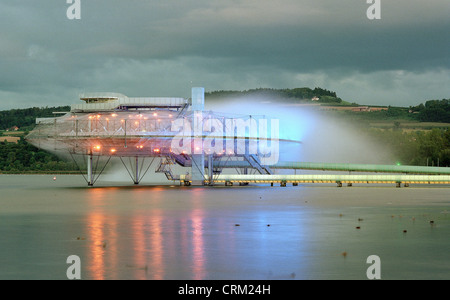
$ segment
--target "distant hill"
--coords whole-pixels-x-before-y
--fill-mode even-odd
[[[324,105],[353,106],[358,106],[358,104],[346,102],[337,96],[336,92],[331,91],[318,87],[313,89],[306,87],[301,88],[285,89],[279,89],[261,88],[242,91],[222,90],[218,91],[206,92],[204,97],[208,100],[221,99],[229,97],[258,96],[265,96],[297,103],[316,103]],[[440,100],[428,100],[423,104],[417,106],[405,107],[397,107],[389,106],[386,110],[378,111],[374,110],[369,112],[355,112],[349,111],[346,113],[354,115],[358,113],[358,118],[364,118],[372,120],[377,119],[393,119],[397,118],[402,119],[406,118],[422,122],[435,122],[450,123],[450,99],[444,99]],[[23,109],[15,109],[0,111],[0,130],[5,130],[17,127],[21,131],[26,131],[34,128],[36,118],[45,117],[52,117],[54,112],[59,112],[70,111],[70,106],[61,106],[57,107],[35,107]]]
[[[388,106],[382,109],[378,106],[372,105],[365,105],[373,109],[364,110],[352,109],[351,106],[356,107],[361,106],[356,103],[350,103],[343,100],[334,92],[318,87],[313,89],[306,87],[301,88],[285,89],[279,89],[261,88],[242,91],[234,91],[224,90],[209,92],[205,93],[205,98],[218,99],[235,97],[256,96],[264,96],[299,103],[316,103],[329,106],[340,106],[340,110],[348,108],[345,112],[345,116],[356,116],[360,119],[375,120],[385,120],[404,119],[422,122],[433,122],[450,123],[450,99],[434,100],[426,100],[425,104],[421,104],[417,106],[404,107]]]
[[[317,87],[313,89],[306,87],[301,88],[285,89],[277,89],[263,88],[253,89],[242,91],[228,91],[224,90],[209,92],[205,92],[205,98],[211,97],[212,98],[221,98],[243,96],[268,96],[277,98],[281,98],[284,100],[312,102],[316,101],[319,103],[334,103],[339,104],[343,102],[342,98],[337,97],[336,92],[331,91]]]

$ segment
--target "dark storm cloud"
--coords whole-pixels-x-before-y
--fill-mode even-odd
[[[85,90],[113,90],[136,96],[155,95],[188,96],[190,84],[202,84],[209,90],[220,89],[246,89],[263,86],[272,87],[321,86],[338,91],[338,95],[353,96],[355,101],[362,100],[383,102],[381,98],[387,95],[382,89],[388,89],[397,96],[396,101],[402,104],[426,99],[417,99],[428,92],[429,81],[441,87],[427,94],[431,97],[446,97],[450,91],[445,83],[449,77],[450,62],[448,52],[450,23],[448,18],[450,6],[446,0],[421,1],[417,0],[382,1],[381,20],[369,21],[366,16],[368,5],[364,0],[325,1],[299,0],[271,1],[267,0],[225,1],[214,0],[160,1],[131,1],[81,0],[81,20],[68,20],[66,16],[67,1],[23,1],[3,1],[0,5],[0,107],[56,104],[67,98],[75,99],[78,92]],[[428,86],[411,87],[408,82],[428,82]],[[367,90],[376,95],[365,94]]]

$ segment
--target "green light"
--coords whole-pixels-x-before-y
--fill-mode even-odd
[[[399,166],[402,164],[399,162],[397,162],[396,165]]]

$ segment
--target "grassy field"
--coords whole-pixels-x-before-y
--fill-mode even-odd
[[[404,120],[398,119],[400,120],[395,120],[373,121],[369,123],[370,127],[384,129],[389,129],[396,128],[400,129],[404,131],[416,131],[431,130],[434,128],[450,128],[450,123],[428,122],[420,122],[408,120]]]
[[[8,142],[17,143],[20,139],[20,137],[10,136],[0,136],[0,141],[3,142],[6,140]]]
[[[23,136],[25,132],[23,131],[10,131],[0,130],[0,136]]]

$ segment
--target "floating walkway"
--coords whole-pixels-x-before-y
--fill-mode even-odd
[[[364,174],[352,175],[344,174],[340,175],[332,174],[288,175],[262,175],[258,174],[252,175],[243,174],[237,175],[229,175],[221,174],[221,175],[213,177],[213,182],[210,184],[224,184],[227,186],[231,186],[235,184],[243,185],[251,183],[270,183],[271,185],[278,184],[283,187],[289,184],[295,185],[307,183],[335,183],[338,187],[342,187],[343,184],[350,186],[356,183],[373,184],[394,184],[400,188],[402,183],[405,186],[409,186],[409,184],[450,184],[450,175],[412,175],[398,174],[382,175]],[[189,185],[189,176],[184,175],[180,175],[180,183],[182,184]],[[205,179],[209,182],[209,177]]]
[[[358,164],[342,163],[325,163],[303,162],[280,162],[269,167],[272,169],[287,169],[296,170],[294,169],[309,170],[334,171],[357,172],[367,172],[390,173],[426,174],[445,175],[450,175],[450,167],[440,167],[397,165]],[[232,168],[240,168],[251,167],[247,161],[224,161],[222,162],[214,162],[214,167],[221,168],[221,167]]]

